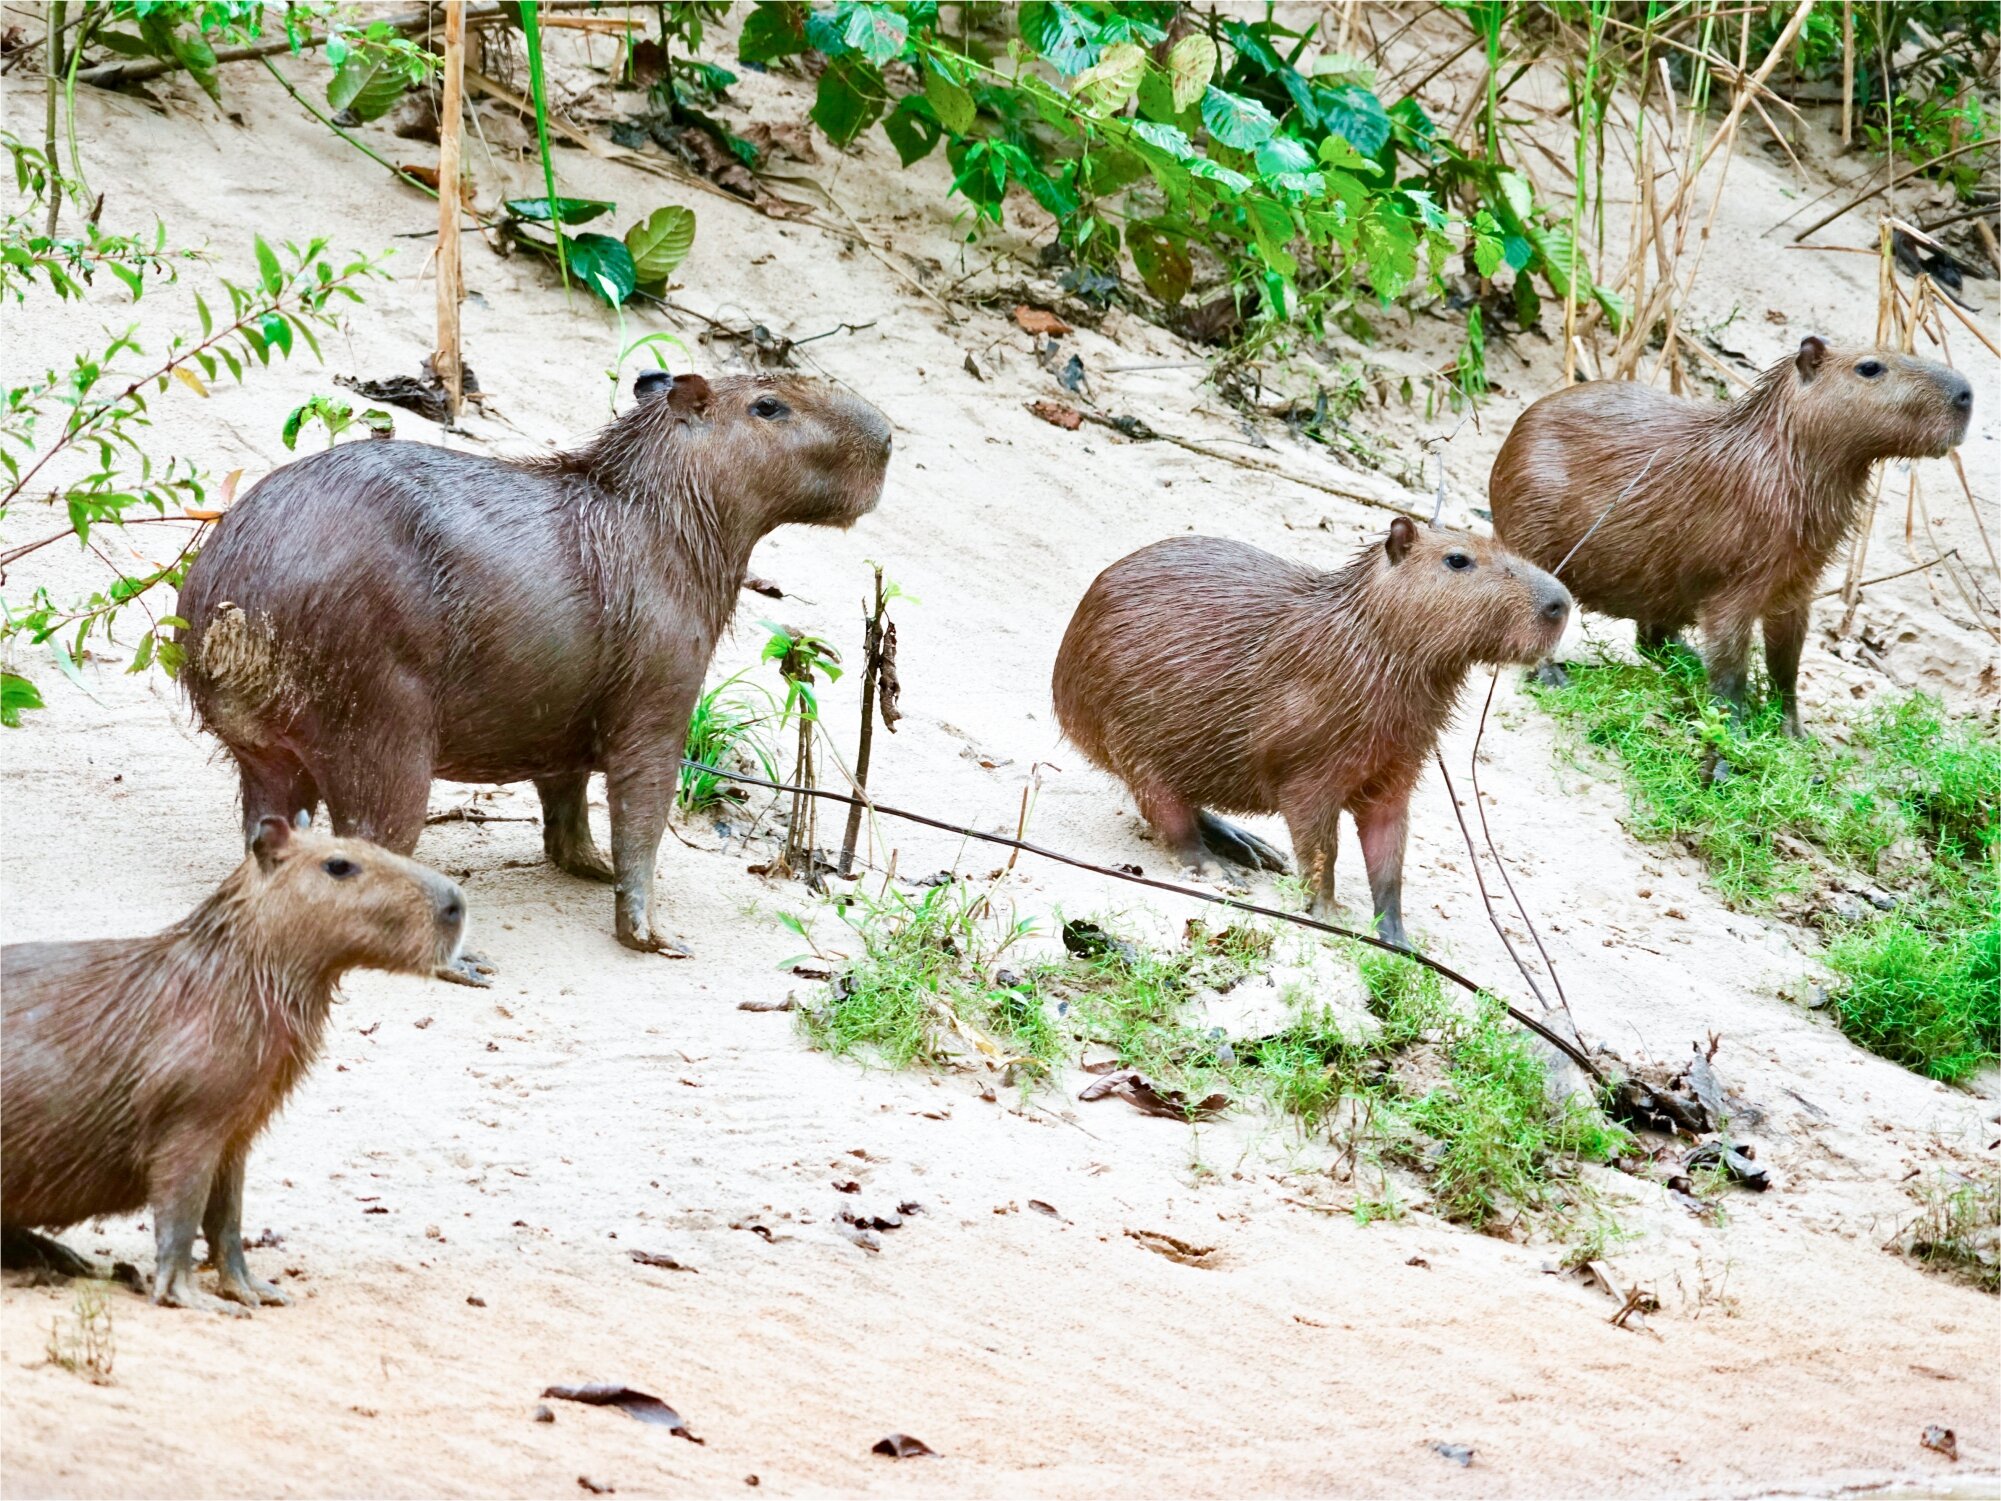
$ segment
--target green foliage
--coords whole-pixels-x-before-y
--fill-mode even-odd
[[[373,436],[387,436],[393,433],[393,419],[381,408],[367,408],[357,416],[350,404],[337,398],[315,395],[289,412],[281,430],[281,439],[288,450],[294,450],[303,427],[310,423],[318,423],[326,429],[328,448],[332,447],[343,433],[358,422]]]
[[[822,637],[764,619],[758,623],[769,633],[760,661],[775,662],[786,685],[786,693],[781,712],[782,718],[789,721],[796,717],[817,721],[816,673],[823,674],[830,684],[842,675],[839,651]]]
[[[207,477],[190,460],[156,457],[144,443],[156,401],[172,389],[205,398],[223,374],[240,383],[252,367],[292,355],[296,341],[319,358],[318,332],[338,327],[339,298],[360,302],[359,283],[380,273],[374,260],[330,257],[323,239],[275,248],[254,236],[255,280],[218,280],[229,306],[219,315],[199,292],[192,299],[201,331],[172,334],[161,354],[148,359],[135,322],[77,353],[66,368],[50,368],[7,388],[0,409],[1,520],[53,494],[68,527],[6,553],[7,566],[69,536],[103,562],[112,580],[78,600],[58,600],[42,585],[25,600],[0,598],[0,646],[48,644],[57,668],[74,679],[91,637],[110,639],[121,612],[136,604],[149,622],[133,649],[129,670],[177,669],[180,649],[169,633],[183,622],[171,614],[156,614],[144,597],[158,585],[178,586],[194,556],[198,530],[166,561],[129,574],[102,550],[96,530],[127,525],[141,511],[209,520]],[[148,243],[91,229],[82,241],[51,239],[34,226],[43,194],[65,193],[71,186],[33,149],[7,138],[19,186],[28,196],[0,218],[0,289],[20,302],[42,285],[68,301],[104,271],[114,274],[135,300],[176,271],[162,229]],[[35,685],[12,663],[0,690],[0,723],[17,726],[21,712],[41,706]]]
[[[780,715],[773,697],[762,688],[745,682],[740,672],[702,693],[690,718],[683,756],[718,768],[757,770],[768,780],[777,780],[777,766],[770,736],[767,729]],[[696,813],[728,804],[733,785],[717,775],[685,766],[680,769],[677,802],[683,812]]]
[[[571,272],[612,308],[622,307],[639,290],[656,297],[664,293],[670,275],[686,258],[694,243],[696,220],[693,211],[677,205],[665,205],[629,227],[622,239],[596,232],[567,235],[562,226],[587,223],[616,211],[615,202],[545,196],[505,200],[505,229],[512,241],[559,263],[565,277]],[[531,231],[531,226],[550,230],[549,239]]]
[[[1910,1190],[1922,1207],[1900,1238],[1899,1251],[1931,1270],[1953,1275],[1990,1294],[2001,1294],[2001,1173],[1990,1171],[1970,1177],[1944,1171]]]
[[[1033,922],[994,911],[990,895],[953,880],[911,895],[889,884],[878,899],[859,889],[840,911],[862,941],[862,954],[840,966],[820,1004],[799,1011],[801,1030],[814,1045],[839,1056],[863,1050],[885,1066],[942,1065],[956,1055],[969,1055],[1028,1080],[1047,1072],[1063,1045],[1049,1018],[1042,989],[1047,967],[1025,966],[1020,974],[999,967],[1007,951],[1034,932]],[[789,917],[786,924],[811,942],[803,922]]]
[[[1996,981],[1997,922],[2001,922],[2001,751],[1991,732],[1945,714],[1936,701],[1918,693],[1888,701],[1852,723],[1828,722],[1808,741],[1782,737],[1774,704],[1737,726],[1708,702],[1700,664],[1676,652],[1660,667],[1609,662],[1571,667],[1569,687],[1537,690],[1538,699],[1591,745],[1617,757],[1632,793],[1631,827],[1641,839],[1679,841],[1704,860],[1723,897],[1734,905],[1759,911],[1862,876],[1894,893],[1894,910],[1828,918],[1836,1013],[1850,1037],[1906,1066],[1945,1080],[1959,1079],[2001,1053],[2001,984]],[[1712,753],[1723,757],[1731,773],[1718,780],[1708,769]]]

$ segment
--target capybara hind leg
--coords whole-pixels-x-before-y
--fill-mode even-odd
[[[1408,793],[1400,797],[1358,807],[1354,813],[1371,891],[1377,935],[1385,941],[1405,948],[1411,947],[1403,926],[1401,907],[1402,872],[1408,828]]]
[[[1282,852],[1248,831],[1205,810],[1196,810],[1196,821],[1202,842],[1208,851],[1219,858],[1240,866],[1283,873],[1291,869]]]
[[[198,1148],[190,1145],[163,1151],[154,1166],[151,1205],[156,1231],[156,1262],[152,1299],[157,1304],[241,1317],[249,1311],[206,1293],[196,1284],[192,1245],[207,1208],[215,1164],[198,1159]]]
[[[1131,789],[1140,812],[1154,829],[1161,843],[1168,847],[1179,864],[1205,880],[1221,879],[1222,871],[1207,855],[1200,825],[1201,811],[1186,799],[1156,785],[1134,784]]]
[[[560,869],[578,878],[609,883],[617,879],[610,863],[595,846],[589,824],[587,798],[588,772],[536,779],[543,810],[543,839],[546,858]]]
[[[317,785],[306,767],[289,749],[273,748],[254,752],[234,752],[240,775],[246,846],[255,838],[262,818],[276,816],[294,824],[301,812],[311,815],[320,801]]]
[[[42,1270],[64,1278],[101,1277],[105,1273],[95,1263],[57,1241],[19,1225],[0,1228],[0,1266],[10,1270]]]
[[[1797,688],[1798,670],[1809,625],[1809,607],[1801,606],[1766,615],[1762,623],[1768,673],[1783,710],[1782,732],[1790,738],[1803,738],[1804,734],[1798,711]]]
[[[219,1291],[224,1298],[252,1308],[261,1304],[286,1305],[290,1300],[279,1288],[249,1272],[243,1246],[241,1224],[245,1155],[244,1151],[226,1153],[210,1186],[208,1203],[203,1220],[203,1234],[208,1246],[208,1263],[219,1272]]]
[[[689,950],[661,934],[653,903],[657,854],[678,782],[677,767],[648,764],[637,766],[613,766],[606,772],[615,876],[615,923],[618,942],[641,952],[664,952],[679,957],[689,957]],[[682,741],[677,735],[671,743],[678,749]]]
[[[1657,658],[1691,650],[1681,634],[1681,626],[1673,623],[1641,622],[1636,626],[1636,646],[1642,655]]]

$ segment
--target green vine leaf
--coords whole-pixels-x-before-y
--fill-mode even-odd
[[[1204,125],[1215,140],[1226,146],[1239,150],[1252,150],[1276,134],[1277,122],[1264,105],[1253,99],[1229,93],[1211,86],[1204,89],[1201,98],[1201,114]]]
[[[559,219],[563,224],[572,225],[586,223],[616,209],[616,204],[608,201],[567,198],[534,197],[505,200],[504,207],[508,213],[518,219],[532,222],[545,223]]]
[[[1062,74],[1071,77],[1081,72],[1097,60],[1100,47],[1096,27],[1075,7],[1057,0],[1032,0],[1019,6],[1020,35]]]
[[[696,230],[696,216],[692,210],[678,205],[666,205],[628,229],[624,241],[639,285],[651,286],[663,283],[685,261],[693,246]]]
[[[1375,157],[1389,141],[1392,128],[1390,116],[1374,93],[1355,84],[1341,84],[1336,86],[1315,88],[1314,95],[1323,127],[1345,140],[1364,156]]]
[[[1156,226],[1141,224],[1128,228],[1127,243],[1142,281],[1149,291],[1166,306],[1173,307],[1185,298],[1192,283],[1192,264],[1186,249],[1179,241]]]
[[[885,4],[857,4],[848,12],[841,36],[848,46],[879,67],[898,57],[902,52],[908,39],[908,22]]]
[[[623,242],[604,234],[586,233],[567,239],[568,265],[591,289],[612,306],[622,305],[637,288],[638,280],[634,259]]]
[[[1120,110],[1131,100],[1147,65],[1147,55],[1144,49],[1132,42],[1120,42],[1105,49],[1098,61],[1076,76],[1073,86],[1073,93],[1084,98],[1093,114],[1110,115]]]
[[[970,94],[961,83],[949,76],[936,58],[927,58],[925,69],[925,97],[931,104],[935,117],[944,129],[955,135],[963,135],[972,129],[976,115],[976,107]]]
[[[1219,58],[1216,43],[1205,33],[1193,32],[1177,41],[1169,51],[1166,62],[1174,110],[1177,114],[1203,97],[1204,91],[1215,73]]]
[[[875,67],[858,57],[850,55],[833,59],[821,76],[815,104],[810,113],[812,118],[836,145],[845,146],[851,143],[881,115],[886,103],[886,91],[881,75]]]

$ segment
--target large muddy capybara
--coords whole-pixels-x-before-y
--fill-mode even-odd
[[[8,1265],[42,1264],[66,1275],[92,1274],[89,1261],[33,1230],[150,1208],[156,1231],[154,1302],[230,1313],[288,1299],[247,1269],[241,1233],[245,1163],[255,1139],[318,1054],[336,983],[356,967],[426,974],[456,958],[466,915],[460,889],[432,870],[364,841],[327,837],[268,816],[253,834],[250,855],[195,912],[161,933],[141,938],[12,944],[0,949],[5,1044],[0,1061],[0,1250]],[[191,1253],[198,1229],[206,1240],[225,1304],[198,1287]]]
[[[1808,336],[1794,355],[1765,371],[1752,390],[1732,403],[1685,400],[1630,382],[1578,384],[1535,401],[1515,424],[1496,457],[1489,483],[1495,534],[1507,547],[1560,574],[1583,607],[1637,622],[1642,647],[1657,648],[1690,624],[1700,624],[1710,690],[1738,713],[1746,707],[1751,632],[1762,621],[1767,669],[1790,735],[1800,735],[1796,680],[1811,604],[1825,564],[1857,521],[1873,463],[1885,458],[1944,456],[1965,438],[1973,405],[1970,382],[1947,366],[1888,349],[1836,346]]]
[[[832,384],[764,374],[717,379],[649,373],[637,382],[638,404],[580,448],[546,459],[512,462],[397,441],[345,445],[276,470],[226,515],[182,586],[186,685],[201,720],[225,742],[240,768],[245,828],[327,802],[335,829],[407,854],[418,843],[432,777],[481,782],[535,781],[542,800],[546,856],[571,875],[615,883],[618,940],[641,951],[670,948],[652,908],[655,859],[675,794],[688,719],[756,541],[786,522],[846,527],[877,504],[892,444],[889,424],[872,406]],[[612,837],[610,864],[592,845],[585,790],[592,771],[606,774]],[[483,984],[481,965],[462,963],[458,979]]]
[[[1380,937],[1408,946],[1401,915],[1401,877],[1410,795],[1473,663],[1535,662],[1555,646],[1570,612],[1570,596],[1556,579],[1486,540],[1450,531],[1422,530],[1403,517],[1338,571],[1324,573],[1238,542],[1204,537],[1173,538],[1143,548],[1105,569],[1082,598],[1059,651],[1051,687],[1062,730],[1097,764],[1125,781],[1141,811],[1181,860],[1200,868],[1206,853],[1237,863],[1284,870],[1280,853],[1210,810],[1284,815],[1301,874],[1314,883],[1316,915],[1332,914],[1338,819],[1345,809],[1358,826]]]

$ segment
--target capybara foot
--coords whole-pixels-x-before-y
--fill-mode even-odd
[[[1797,709],[1787,710],[1781,722],[1780,731],[1785,738],[1799,740],[1808,738],[1803,728]]]
[[[218,1291],[223,1298],[250,1308],[266,1305],[288,1306],[292,1300],[273,1283],[246,1272],[239,1277],[233,1277],[225,1270],[218,1284]]]
[[[1281,851],[1247,831],[1206,811],[1197,813],[1197,825],[1204,846],[1212,854],[1223,860],[1245,867],[1283,873],[1289,870],[1289,864]]]
[[[494,966],[477,954],[462,951],[451,963],[438,966],[433,972],[436,978],[475,988],[490,988],[495,970]]]
[[[239,1318],[250,1316],[249,1308],[225,1301],[204,1291],[197,1285],[191,1268],[185,1268],[156,1280],[153,1301],[158,1305]]]
[[[693,958],[693,951],[683,944],[663,937],[654,930],[650,922],[634,925],[620,912],[617,924],[617,938],[622,945],[640,952],[658,953],[670,958]]]
[[[1544,661],[1534,668],[1529,675],[1530,679],[1541,686],[1554,689],[1567,688],[1571,684],[1566,665],[1552,659]]]
[[[607,884],[616,882],[616,874],[609,860],[590,843],[552,849],[548,857],[560,870],[578,879]]]
[[[10,1270],[41,1270],[66,1278],[91,1278],[105,1276],[104,1271],[90,1260],[55,1240],[22,1227],[9,1227],[0,1232],[0,1265]]]

